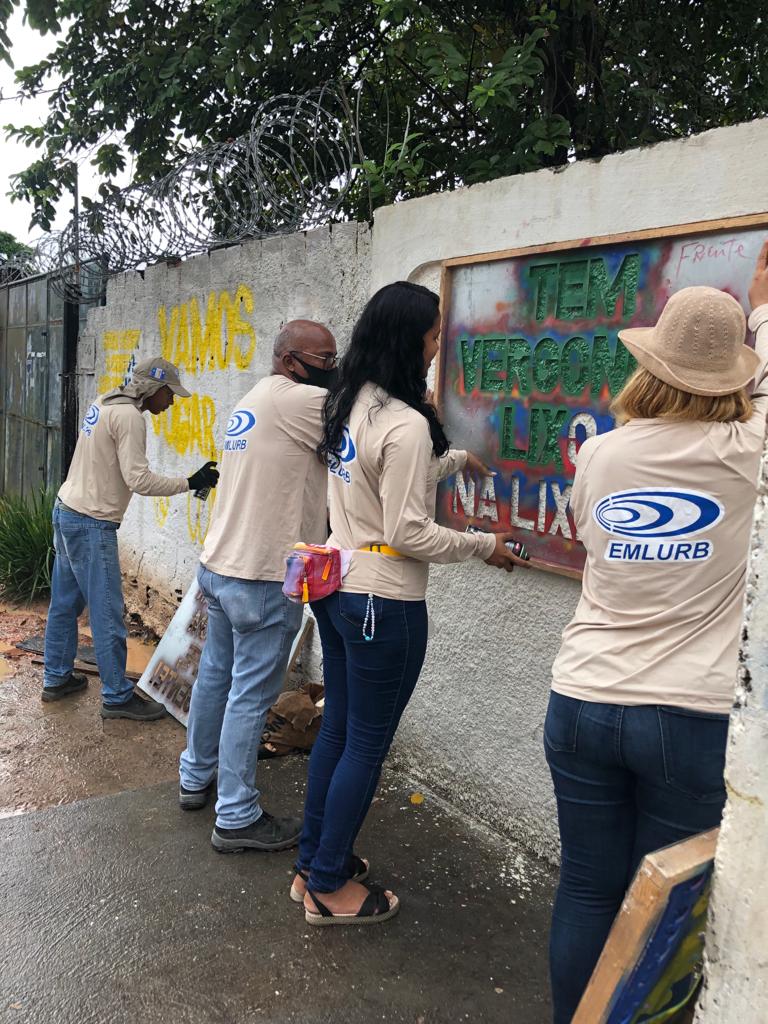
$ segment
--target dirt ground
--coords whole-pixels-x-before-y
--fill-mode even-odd
[[[33,664],[33,656],[15,649],[16,642],[44,633],[47,605],[38,603],[24,608],[0,602],[0,818],[96,796],[104,796],[176,779],[178,757],[185,744],[185,729],[171,717],[145,724],[119,720],[103,721],[100,716],[99,676],[90,674],[88,691],[65,700],[44,705],[40,698],[43,677],[42,666]],[[154,649],[137,638],[130,638],[129,665],[139,671]],[[80,631],[81,643],[90,643],[90,632],[85,624]]]

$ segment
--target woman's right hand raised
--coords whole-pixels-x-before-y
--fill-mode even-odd
[[[496,545],[493,553],[489,558],[485,560],[487,564],[495,567],[502,568],[509,572],[513,571],[515,564],[520,565],[527,566],[528,562],[513,553],[505,544],[515,541],[515,535],[512,533],[500,533],[496,535]]]
[[[768,241],[765,241],[758,257],[753,277],[750,284],[748,294],[751,307],[753,309],[760,305],[768,303]]]

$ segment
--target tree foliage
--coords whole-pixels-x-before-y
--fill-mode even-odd
[[[258,104],[276,93],[302,91],[332,79],[342,81],[350,96],[359,98],[359,123],[365,186],[350,192],[344,214],[367,219],[373,205],[542,167],[553,167],[752,118],[768,111],[768,67],[762,57],[768,43],[764,0],[533,0],[317,0],[292,0],[26,0],[27,19],[40,31],[57,33],[50,57],[16,73],[21,90],[32,96],[60,80],[50,98],[50,112],[44,125],[17,126],[10,131],[39,152],[15,183],[15,195],[35,201],[35,221],[46,227],[60,193],[71,186],[72,160],[89,151],[104,180],[103,195],[131,155],[137,180],[149,180],[168,170],[193,145],[243,134]],[[5,43],[1,26],[15,0],[0,0],[0,56]]]
[[[19,241],[11,233],[0,230],[0,262],[11,259],[18,256],[28,257],[32,257],[32,251],[30,247]]]

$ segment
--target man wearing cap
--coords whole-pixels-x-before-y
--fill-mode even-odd
[[[207,635],[189,711],[186,749],[181,756],[179,802],[185,811],[204,808],[219,779],[212,845],[220,852],[281,850],[297,844],[301,829],[301,818],[272,816],[262,808],[256,782],[258,748],[267,713],[283,684],[291,643],[301,623],[302,607],[289,601],[282,593],[286,556],[296,542],[323,543],[327,536],[327,468],[315,452],[322,436],[322,408],[336,369],[336,344],[333,335],[321,324],[300,319],[284,325],[274,344],[272,372],[245,395],[229,418],[222,457],[219,495],[201,556],[198,581],[208,603]]]
[[[133,493],[168,496],[217,484],[216,462],[208,462],[189,478],[159,476],[150,470],[146,455],[146,422],[143,412],[158,416],[172,405],[175,396],[189,397],[190,393],[182,386],[176,366],[159,356],[136,364],[130,382],[96,399],[85,415],[67,478],[59,491],[53,515],[55,555],[51,598],[45,637],[43,702],[56,701],[87,687],[87,678],[73,672],[78,640],[77,618],[88,605],[96,659],[102,686],[102,717],[152,721],[166,714],[161,704],[138,698],[125,674],[127,650],[117,539],[117,531]]]

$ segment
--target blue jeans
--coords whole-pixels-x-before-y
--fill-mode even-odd
[[[207,634],[196,681],[193,688],[187,730],[187,747],[180,757],[180,782],[188,790],[202,790],[212,781],[218,767],[217,827],[230,829],[246,827],[261,818],[260,793],[255,784],[258,750],[268,711],[281,691],[293,639],[301,623],[302,606],[289,601],[283,594],[281,583],[273,581],[251,581],[217,574],[200,565],[197,579],[208,604]]]
[[[550,940],[550,964],[555,1024],[569,1024],[595,966],[626,891],[642,858],[648,853],[718,825],[726,797],[723,778],[729,716],[658,705],[627,706],[581,701],[552,692],[544,726],[545,751],[554,783],[562,848],[561,873],[554,908]]]
[[[349,880],[353,845],[368,811],[380,776],[382,765],[402,715],[414,689],[424,661],[427,639],[427,614],[425,601],[401,601],[373,597],[375,624],[373,639],[368,641],[362,636],[368,596],[339,591],[311,606],[318,623],[322,645],[325,698],[322,726],[310,758],[303,830],[299,850],[298,867],[310,873],[309,888],[320,893],[337,891]]]
[[[131,699],[134,685],[126,679],[126,628],[123,615],[123,601],[117,539],[117,523],[97,519],[66,510],[57,502],[53,514],[55,556],[52,580],[52,592],[45,634],[44,685],[52,688],[66,683],[73,670],[78,638],[77,618],[88,605],[97,666],[101,680],[103,702],[107,705],[119,705]]]

